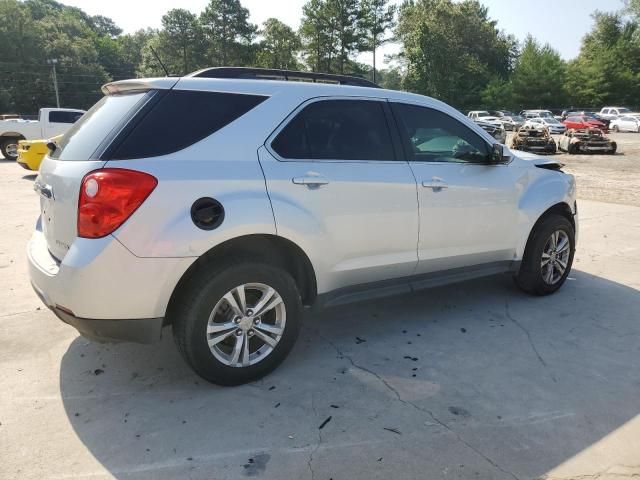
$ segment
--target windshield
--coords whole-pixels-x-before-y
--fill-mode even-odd
[[[131,111],[148,96],[150,92],[137,92],[126,94],[105,96],[99,101],[62,137],[56,150],[51,154],[51,158],[59,160],[88,160],[93,159],[95,153],[103,142],[115,129],[121,125]]]
[[[543,121],[547,124],[554,125],[561,125],[561,122],[554,118],[545,117]]]
[[[477,116],[480,117],[491,117],[492,115],[487,111],[479,111],[481,112],[477,112]]]

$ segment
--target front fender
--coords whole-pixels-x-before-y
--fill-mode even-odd
[[[533,167],[528,174],[526,185],[518,205],[518,219],[520,235],[516,249],[516,258],[521,261],[530,234],[537,221],[551,208],[559,204],[566,204],[575,216],[576,185],[574,176],[562,172]]]

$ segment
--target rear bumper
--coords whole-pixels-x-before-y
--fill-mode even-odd
[[[93,341],[109,343],[114,342],[131,342],[148,344],[156,342],[160,339],[164,318],[136,319],[119,319],[115,320],[79,318],[55,306],[47,305],[57,317],[65,323],[73,327],[83,336],[88,339]],[[42,292],[32,282],[32,287],[36,293],[45,304],[47,303],[46,298]]]
[[[34,289],[43,302],[63,321],[73,326],[81,333],[89,338],[106,341],[131,341],[147,343],[159,339],[162,325],[169,299],[177,283],[194,259],[190,258],[140,258],[133,255],[112,236],[94,240],[76,239],[62,261],[58,262],[49,252],[43,233],[37,228],[28,245],[28,259],[30,279]]]

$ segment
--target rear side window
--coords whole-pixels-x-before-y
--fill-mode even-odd
[[[49,123],[65,123],[72,124],[76,122],[83,114],[81,112],[61,111],[50,111],[49,114]]]
[[[278,135],[272,144],[272,148],[282,157],[286,159],[334,160],[395,160],[391,137],[382,104],[378,101],[352,100],[321,100],[313,103],[304,108]]]
[[[60,160],[85,160],[96,159],[95,153],[107,138],[118,130],[123,121],[129,116],[131,112],[136,111],[138,105],[144,103],[152,93],[148,92],[140,92],[130,94],[105,96],[99,101],[84,115],[80,121],[76,122],[60,141],[57,149],[51,154],[52,158]]]
[[[143,117],[136,121],[123,139],[117,142],[117,146],[110,156],[111,159],[130,159],[161,156],[179,151],[205,138],[226,126],[266,100],[265,96],[212,92],[170,90],[164,94],[154,106]]]

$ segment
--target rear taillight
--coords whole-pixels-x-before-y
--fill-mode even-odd
[[[132,170],[107,168],[87,174],[83,179],[80,190],[77,226],[78,236],[85,238],[100,238],[110,234],[125,222],[145,200],[155,188],[158,182],[156,178],[149,174]]]

